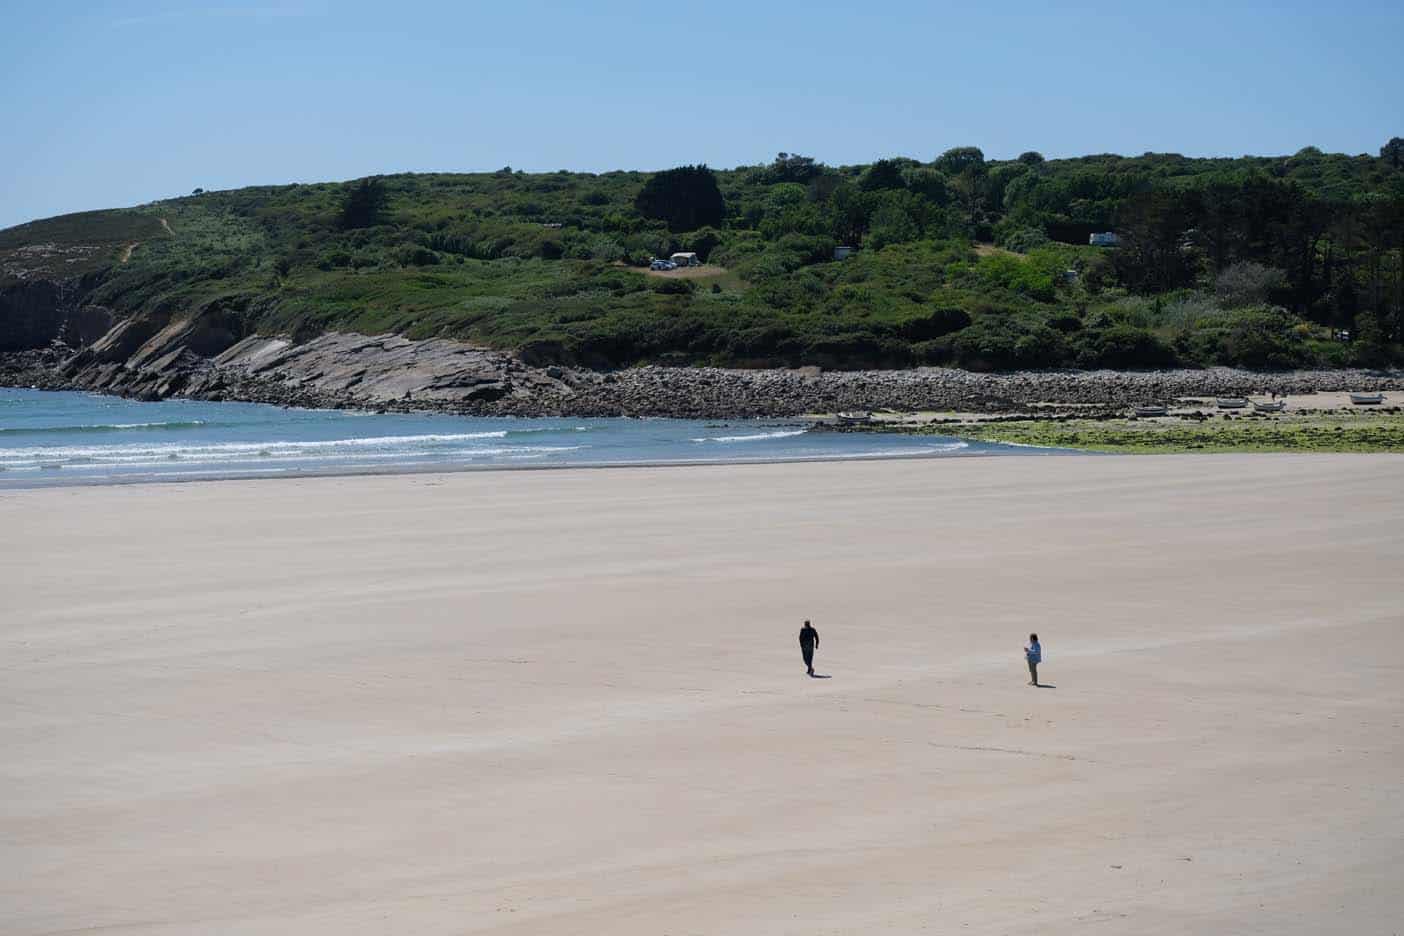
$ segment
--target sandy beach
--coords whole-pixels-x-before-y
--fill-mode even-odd
[[[0,930],[7,934],[660,934],[1039,933],[1256,933],[1398,933],[1404,853],[1404,456],[1236,455],[977,459],[330,478],[43,490],[1,494]],[[806,678],[795,635],[805,616],[820,630],[819,679]],[[1043,688],[1028,687],[1021,649],[1031,629],[1044,639]]]

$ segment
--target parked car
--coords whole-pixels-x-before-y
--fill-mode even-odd
[[[650,264],[650,269],[656,271],[670,271],[677,268],[677,264],[669,260],[659,259],[653,259]]]

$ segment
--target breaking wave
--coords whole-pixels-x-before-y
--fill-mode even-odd
[[[538,457],[578,450],[582,445],[519,445],[473,446],[471,442],[504,439],[506,431],[392,436],[308,441],[194,442],[129,445],[52,446],[0,449],[0,467],[17,470],[60,467],[95,468],[106,466],[140,467],[176,462],[224,464],[252,461],[351,463],[366,460],[412,460],[443,458],[462,460],[487,457]]]
[[[175,431],[205,427],[211,425],[201,419],[200,420],[174,421],[53,426],[33,427],[0,427],[0,436],[19,434],[40,434],[44,435],[147,431]]]
[[[691,441],[695,443],[732,443],[756,441],[794,437],[806,434],[810,431],[805,428],[800,428],[753,434],[725,436],[703,437],[692,438]]]
[[[824,455],[824,459],[863,459],[916,457],[937,454],[949,454],[970,448],[969,443],[962,441],[910,448],[895,448],[868,450],[853,452],[845,452],[833,455]]]
[[[0,489],[170,478],[262,476],[284,474],[452,470],[456,467],[483,467],[654,464],[735,464],[771,461],[846,460],[997,453],[1036,456],[1055,452],[938,437],[813,432],[803,422],[779,419],[702,422],[693,420],[555,417],[529,419],[284,408],[257,404],[189,401],[150,403],[73,393],[0,389]]]

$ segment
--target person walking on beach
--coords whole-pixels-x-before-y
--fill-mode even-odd
[[[1026,659],[1031,678],[1030,685],[1037,687],[1038,683],[1037,667],[1041,660],[1041,646],[1036,633],[1031,633],[1029,637],[1030,644],[1025,648]]]
[[[806,619],[799,635],[799,641],[802,652],[803,659],[807,669],[807,674],[811,677],[815,675],[813,665],[814,653],[819,643],[819,635],[816,629],[812,627],[810,621]]]

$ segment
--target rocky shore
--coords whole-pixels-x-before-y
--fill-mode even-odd
[[[401,337],[329,333],[298,345],[284,338],[256,336],[234,342],[208,357],[198,352],[202,337],[174,328],[136,344],[110,333],[79,349],[58,340],[41,349],[0,354],[0,385],[95,391],[151,399],[176,396],[212,400],[239,400],[293,406],[527,416],[645,416],[687,418],[784,417],[860,409],[1018,413],[1037,408],[1115,410],[1142,403],[1171,403],[1181,398],[1404,389],[1404,373],[1350,370],[1261,373],[1224,369],[1143,372],[1025,372],[989,374],[938,368],[892,371],[747,370],[647,367],[608,372],[558,367],[530,367],[511,355],[442,339],[415,342]]]
[[[400,336],[328,332],[304,340],[248,333],[248,323],[236,313],[209,308],[197,314],[163,306],[129,317],[89,301],[92,284],[82,280],[23,279],[0,291],[0,385],[83,390],[147,399],[175,397],[259,402],[291,406],[523,416],[645,416],[695,418],[789,417],[852,410],[936,411],[998,414],[1120,412],[1135,405],[1198,397],[1404,389],[1404,371],[1374,372],[1351,370],[1263,373],[1218,369],[1147,372],[1023,372],[991,374],[940,368],[879,371],[821,371],[817,368],[740,370],[699,367],[639,367],[610,372],[547,364],[535,365],[514,355],[450,339],[411,340]]]

